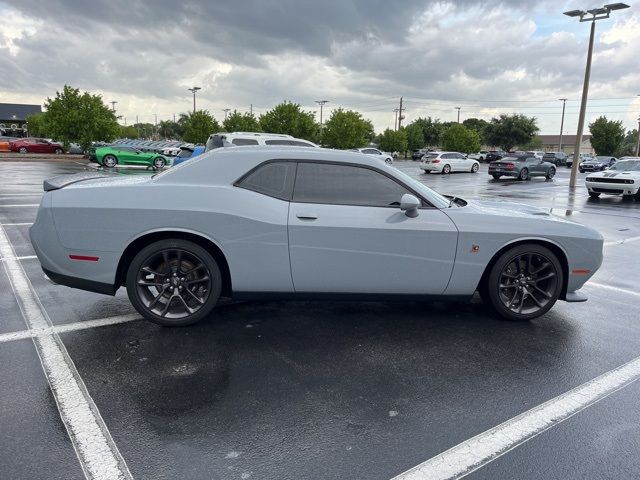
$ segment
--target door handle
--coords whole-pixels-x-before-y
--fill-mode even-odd
[[[317,214],[305,213],[299,213],[295,215],[297,216],[296,217],[301,220],[305,220],[312,221],[317,219],[318,217],[318,215]]]

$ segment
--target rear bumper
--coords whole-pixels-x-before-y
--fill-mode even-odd
[[[56,284],[101,294],[111,295],[115,295],[116,290],[115,285],[93,281],[57,273],[42,267],[43,271],[52,282]]]
[[[572,303],[580,302],[584,302],[588,300],[588,297],[579,291],[579,290],[571,292],[567,292],[564,301]]]

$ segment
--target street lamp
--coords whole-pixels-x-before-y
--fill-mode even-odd
[[[228,113],[230,110],[229,108],[224,108],[226,109],[223,109],[225,115],[224,118],[226,121]]]
[[[457,123],[460,123],[460,113],[461,107],[457,106],[459,107],[455,107],[456,110],[457,108]]]
[[[319,100],[314,102],[320,106],[320,138],[322,142],[323,124],[323,107],[327,102],[328,104],[328,100]]]
[[[188,89],[188,91],[191,91],[193,95],[193,113],[197,112],[196,111],[196,92],[202,89],[201,88],[201,87],[194,86],[194,87]]]
[[[565,113],[565,107],[567,99],[566,98],[562,98],[558,100],[563,102],[562,112],[561,125],[560,129],[559,146],[558,151],[562,153],[562,149],[563,145],[562,146],[563,138],[563,129]]]
[[[589,45],[585,73],[579,118],[574,153],[574,160],[572,166],[570,182],[570,189],[574,189],[576,185],[576,180],[578,168],[580,148],[582,141],[590,76],[593,50],[595,23],[598,20],[609,18],[612,11],[629,8],[629,5],[622,3],[606,4],[601,8],[590,9],[585,11],[581,10],[572,10],[563,13],[570,17],[579,17],[579,22],[591,22]]]

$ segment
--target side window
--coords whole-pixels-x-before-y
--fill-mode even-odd
[[[294,202],[384,207],[398,205],[403,194],[411,192],[390,178],[378,172],[368,168],[354,166],[318,163],[299,163],[293,196]]]
[[[311,144],[306,142],[300,141],[289,141],[289,145],[303,147],[313,147],[315,146]]]
[[[265,143],[267,145],[289,145],[291,144],[289,140],[271,139],[273,140],[266,140]]]
[[[443,159],[452,159],[452,155],[454,154],[442,154],[441,157]]]
[[[296,168],[296,162],[270,162],[260,166],[240,181],[237,186],[269,196],[288,201],[291,196]]]
[[[258,145],[258,141],[255,139],[249,139],[235,138],[237,139],[233,139],[232,144],[237,146],[250,145]]]

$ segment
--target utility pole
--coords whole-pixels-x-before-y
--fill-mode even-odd
[[[155,120],[154,119],[154,124],[157,128],[157,114],[154,114],[154,118]]]
[[[397,131],[398,127],[397,128],[398,120],[398,115],[399,109],[397,108],[395,109],[394,110],[395,114],[394,125],[394,131]]]
[[[230,110],[229,108],[224,108],[226,109],[223,109],[225,115],[224,117],[225,121],[227,119],[227,115]]]
[[[250,105],[250,114],[252,117],[253,113],[253,107],[251,103]]]
[[[559,144],[559,151],[562,152],[563,144],[563,129],[565,113],[565,107],[567,99],[565,98],[558,99],[563,102],[562,112],[561,123],[560,131]],[[575,155],[574,157],[574,162],[575,160]]]
[[[116,109],[115,111],[115,105],[119,102],[115,101],[112,101],[108,103],[111,103],[112,107],[112,110],[115,114]]]
[[[397,129],[399,130],[401,127],[402,121],[404,117],[403,115],[403,111],[406,109],[402,107],[403,103],[403,97],[400,97],[399,109],[398,120],[398,124]]]
[[[136,115],[136,124],[140,123],[139,122],[138,119],[138,115]]]
[[[572,191],[576,186],[576,180],[579,163],[579,157],[583,134],[591,70],[595,29],[595,21],[609,18],[611,11],[629,8],[629,5],[622,3],[607,4],[600,8],[591,9],[586,11],[580,10],[574,10],[563,13],[570,17],[580,17],[580,22],[591,22],[589,43],[581,103],[574,153],[574,160],[572,164],[571,174],[569,187]]]
[[[460,113],[461,107],[457,106],[459,107],[455,107],[456,110],[457,108],[457,123],[460,123]]]
[[[191,91],[193,95],[193,113],[197,112],[196,111],[196,92],[202,89],[201,88],[201,87],[194,86],[194,87],[188,89],[188,91]]]
[[[176,123],[176,115],[174,112],[173,117],[173,122]]]
[[[636,155],[637,157],[640,156],[640,117],[638,117],[638,138],[636,148]]]
[[[328,104],[328,100],[318,100],[320,101],[315,101],[320,107],[320,138],[322,142],[323,126],[323,107],[327,102]]]

